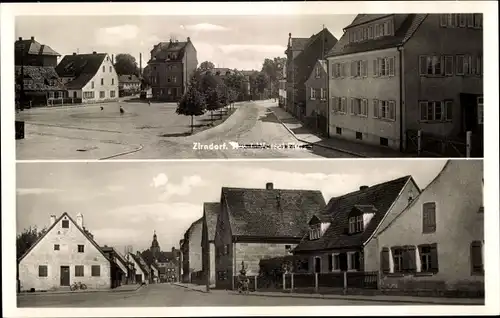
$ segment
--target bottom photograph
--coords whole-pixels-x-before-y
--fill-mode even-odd
[[[17,307],[140,307],[207,306],[458,305],[484,305],[484,251],[483,160],[400,159],[388,160],[339,160],[158,162],[71,162],[17,163],[16,199],[17,245]]]

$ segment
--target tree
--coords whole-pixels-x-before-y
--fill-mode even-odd
[[[267,75],[269,79],[269,83],[271,86],[271,92],[272,96],[278,96],[279,82],[283,77],[283,69],[286,63],[286,58],[280,57],[276,57],[272,59],[266,58],[264,61],[261,72]]]
[[[208,87],[205,92],[205,96],[207,111],[208,109],[211,113],[211,118],[213,124],[213,112],[218,109],[222,108],[220,92],[217,88],[212,87]]]
[[[191,116],[191,134],[193,133],[194,127],[194,116],[199,116],[204,114],[206,109],[206,104],[204,95],[201,93],[195,85],[195,83],[191,83],[186,93],[184,94],[179,102],[176,112],[178,114],[189,116]]]
[[[203,61],[198,68],[201,72],[208,71],[208,70],[212,70],[216,67],[215,66],[212,62],[208,61]]]
[[[114,66],[116,71],[118,75],[135,75],[139,76],[140,74],[138,66],[135,57],[129,54],[117,54],[115,58],[115,62]]]
[[[16,252],[17,260],[24,255],[42,235],[44,235],[47,230],[46,228],[40,230],[36,227],[30,227],[26,229],[20,234],[17,235],[16,242],[17,251]]]
[[[259,93],[262,94],[269,84],[269,79],[267,75],[261,72],[257,74],[251,79],[253,79],[253,83],[252,87]]]
[[[228,89],[232,90],[237,93],[235,101],[240,94],[244,94],[245,92],[244,81],[245,83],[245,77],[242,73],[235,71],[235,72],[229,75],[224,77],[224,82]]]

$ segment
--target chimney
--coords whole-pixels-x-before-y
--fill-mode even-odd
[[[76,222],[79,227],[83,229],[84,227],[83,215],[80,213],[78,213],[76,217]]]
[[[50,225],[53,225],[56,221],[56,216],[55,215],[51,215],[50,218]]]
[[[187,42],[190,42],[190,37],[187,37]]]
[[[175,247],[172,247],[172,252],[175,252]]]
[[[96,53],[96,51],[94,51],[91,53],[95,55]]]
[[[111,57],[111,61],[114,66],[114,56],[112,53]]]
[[[76,56],[78,54],[75,52],[73,52],[73,55]]]
[[[31,40],[32,42],[35,41],[35,37],[33,36],[31,36]]]
[[[369,188],[369,186],[363,185],[364,186],[360,186],[359,189],[360,191],[365,190]]]
[[[21,41],[24,39],[21,37],[19,37],[18,40]]]
[[[270,183],[266,183],[266,189],[268,190],[272,190],[273,188],[273,183],[269,182]]]

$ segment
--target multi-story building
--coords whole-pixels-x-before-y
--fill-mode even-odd
[[[66,55],[56,67],[56,72],[62,80],[67,91],[67,97],[82,99],[82,103],[94,103],[112,100],[117,100],[119,96],[118,81],[118,76],[114,67],[112,59],[107,53],[98,53],[94,51],[92,54],[80,54],[74,53],[71,55]]]
[[[183,261],[183,276],[182,278],[183,282],[191,282],[191,277],[194,272],[198,272],[202,270],[202,236],[203,218],[201,218],[193,222],[184,235],[184,243],[182,247],[182,251],[183,255],[182,259]]]
[[[120,95],[127,95],[136,94],[140,92],[141,88],[141,81],[136,75],[132,74],[133,75],[121,75],[118,77],[119,89]]]
[[[289,36],[287,48],[285,52],[287,56],[287,61],[286,65],[287,73],[286,77],[287,81],[287,111],[299,118],[305,117],[306,99],[306,89],[305,84],[313,68],[317,61],[323,59],[327,52],[331,50],[337,42],[337,39],[326,28],[309,38],[292,38],[291,32]]]
[[[327,125],[328,103],[327,93],[328,83],[327,64],[325,60],[318,60],[311,72],[308,79],[305,83],[306,89],[306,94],[307,98],[306,103],[305,120],[308,126],[318,131],[323,134],[327,135]]]
[[[202,233],[202,239],[201,243],[202,247],[202,268],[204,275],[209,275],[209,281],[210,285],[215,285],[215,246],[214,242],[217,220],[220,210],[220,202],[205,202],[203,208],[204,212],[203,216]],[[205,280],[208,277],[204,276]]]
[[[372,270],[380,270],[380,289],[420,292],[458,293],[484,296],[484,264],[485,259],[484,240],[483,165],[483,160],[450,160],[432,182],[391,222],[382,227],[376,236],[376,249],[371,256],[372,260],[380,259],[380,263],[375,261]]]
[[[483,108],[482,52],[483,38],[481,14],[360,14],[344,30],[343,36],[327,56],[331,74],[329,85],[330,135],[347,139],[394,148],[403,151],[406,147],[406,131],[419,130],[427,134],[445,138],[464,138],[466,130],[482,136]]]
[[[155,46],[151,51],[151,57],[148,66],[151,66],[150,73],[150,83],[152,90],[152,95],[154,99],[169,101],[179,101],[187,89],[190,80],[198,65],[197,54],[196,50],[189,37],[186,42],[180,42],[176,40],[171,40],[168,42],[161,42]]]
[[[21,291],[45,291],[69,288],[72,284],[79,282],[84,284],[90,289],[105,289],[111,287],[112,278],[111,267],[112,263],[84,226],[83,215],[78,214],[75,222],[67,213],[63,213],[58,219],[53,214],[50,218],[50,225],[47,230],[18,261],[20,287]]]
[[[29,40],[19,37],[15,44],[15,64],[16,86],[16,99],[25,106],[49,105],[55,100],[62,100],[65,96],[65,91],[64,86],[55,69],[57,63],[57,59],[60,55],[49,46],[37,42],[33,36]]]

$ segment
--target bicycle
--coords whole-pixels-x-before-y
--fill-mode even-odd
[[[80,289],[81,290],[86,290],[87,288],[88,287],[84,284],[80,282],[76,282],[70,286],[70,290],[73,291]]]

